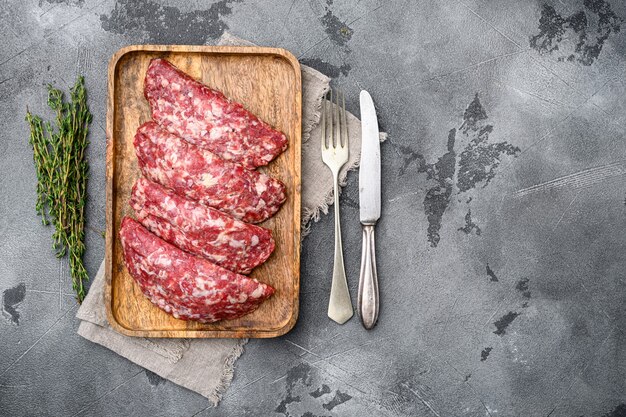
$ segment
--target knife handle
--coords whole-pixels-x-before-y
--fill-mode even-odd
[[[375,233],[374,229],[375,225],[371,224],[369,225],[363,225],[363,240],[361,265],[358,294],[358,310],[364,327],[369,330],[373,328],[377,322],[379,311],[379,297],[378,282],[375,255]]]

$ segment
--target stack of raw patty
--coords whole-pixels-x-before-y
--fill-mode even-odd
[[[240,317],[253,311],[275,291],[272,287],[243,275],[267,260],[276,246],[270,230],[251,224],[262,222],[275,214],[286,199],[285,186],[279,181],[254,170],[258,166],[266,165],[287,148],[287,137],[260,120],[240,105],[182,72],[166,60],[153,59],[145,76],[144,93],[151,107],[153,120],[139,127],[133,140],[142,176],[133,187],[130,202],[138,220],[125,217],[122,221],[120,235],[127,268],[146,296],[156,305],[177,318],[207,323]]]

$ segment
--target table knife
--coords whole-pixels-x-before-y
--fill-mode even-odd
[[[363,230],[362,254],[358,294],[358,310],[364,327],[369,330],[373,328],[377,322],[379,311],[379,295],[375,253],[375,225],[381,214],[381,166],[379,133],[376,113],[373,101],[369,93],[363,89],[360,94],[360,105],[362,129],[361,157],[359,175],[359,188],[360,220]]]

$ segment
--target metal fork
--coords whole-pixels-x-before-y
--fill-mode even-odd
[[[329,102],[325,97],[322,101],[321,128],[321,146],[322,160],[330,169],[333,175],[334,193],[335,241],[333,276],[328,311],[328,316],[337,323],[342,324],[349,320],[353,315],[353,311],[345,273],[342,249],[342,244],[339,209],[339,199],[338,174],[343,165],[347,163],[349,154],[347,125],[345,107],[345,97],[341,91],[335,92],[335,102],[333,107],[333,89],[329,91],[330,98]],[[341,108],[339,101],[341,95]]]

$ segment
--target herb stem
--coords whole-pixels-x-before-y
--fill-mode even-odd
[[[68,255],[73,288],[80,303],[86,295],[84,284],[89,278],[83,262],[83,257],[85,249],[84,236],[85,219],[84,214],[87,192],[88,166],[85,155],[87,145],[88,127],[92,120],[87,104],[87,95],[84,82],[84,77],[80,76],[71,90],[69,101],[65,101],[62,91],[48,84],[48,105],[56,114],[56,131],[50,122],[44,122],[39,116],[31,114],[27,108],[26,120],[30,127],[30,143],[33,149],[33,156],[37,178],[37,197],[35,208],[37,214],[41,216],[43,225],[52,224],[56,227],[52,237],[54,249],[58,258]]]

